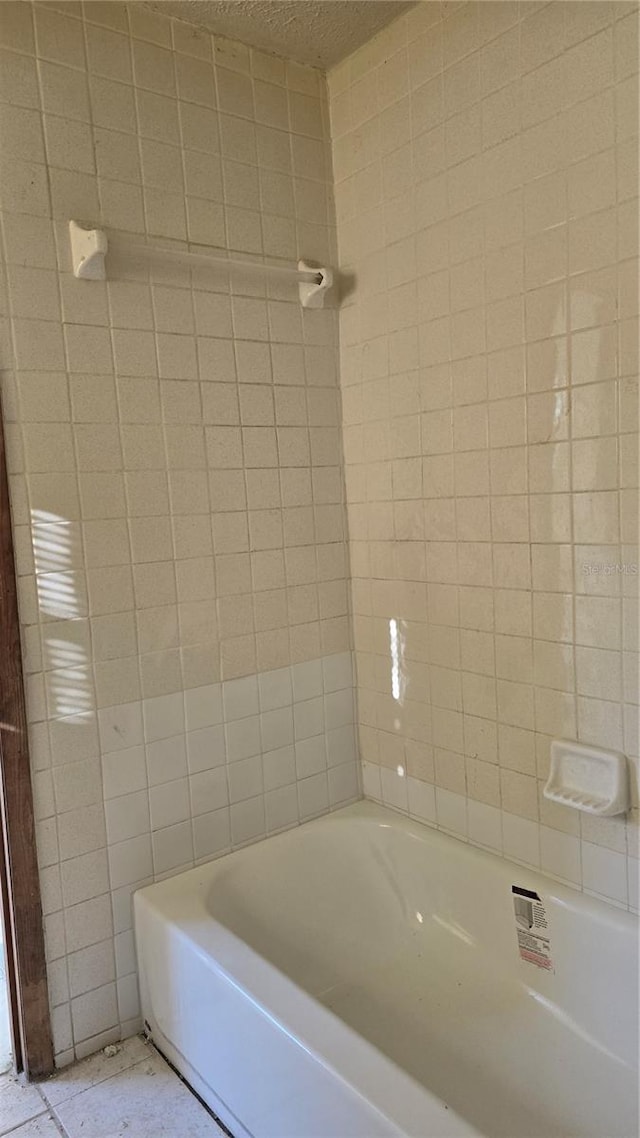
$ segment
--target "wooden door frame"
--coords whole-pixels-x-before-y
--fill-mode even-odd
[[[30,1080],[42,1079],[52,1073],[54,1064],[50,1019],[43,925],[22,665],[22,658],[4,431],[0,410],[0,829],[0,885],[2,892],[8,991],[13,1038],[15,1068]]]

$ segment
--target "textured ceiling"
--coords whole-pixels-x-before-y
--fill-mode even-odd
[[[238,40],[271,53],[326,69],[347,56],[403,11],[413,5],[414,0],[150,0],[150,6],[163,13],[181,18],[229,38]]]

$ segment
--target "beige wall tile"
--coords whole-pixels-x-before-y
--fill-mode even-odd
[[[409,40],[407,56],[395,46],[391,29],[383,35],[397,102],[384,111],[379,101],[381,61],[365,47],[329,75],[340,258],[358,280],[340,313],[344,441],[356,639],[371,656],[359,673],[361,744],[368,787],[383,794],[372,763],[393,767],[399,740],[370,732],[372,710],[390,688],[388,620],[399,618],[407,584],[415,590],[410,632],[402,642],[402,683],[411,690],[423,658],[430,659],[429,683],[422,690],[430,726],[423,746],[436,745],[436,770],[426,764],[420,778],[505,812],[505,850],[525,860],[539,860],[538,801],[547,829],[576,834],[575,817],[554,810],[541,796],[552,735],[625,742],[635,762],[635,731],[622,732],[622,628],[635,632],[635,607],[621,624],[621,589],[632,592],[619,541],[637,542],[636,444],[624,438],[637,424],[637,366],[637,284],[635,264],[637,191],[636,118],[625,83],[637,70],[637,17],[611,5],[517,8],[512,5],[421,6],[399,22]],[[422,487],[401,474],[397,461],[401,453],[422,457]],[[404,375],[418,374],[419,406],[402,405]],[[420,417],[420,452],[411,451],[411,420]],[[408,738],[400,693],[395,710],[402,738]],[[462,741],[453,721],[461,697],[464,717]],[[499,759],[503,772],[499,782],[482,769]],[[612,830],[624,836],[625,821],[617,820]],[[409,559],[397,541],[415,546]]]
[[[69,275],[65,224],[75,216],[139,236],[181,238],[262,254],[292,263],[319,250],[329,259],[334,226],[325,91],[314,70],[292,67],[228,41],[213,42],[211,35],[134,6],[96,3],[84,6],[6,5],[1,32],[6,58],[0,92],[3,148],[11,158],[1,181],[10,319],[14,367],[2,386],[11,470],[22,473],[12,484],[34,762],[52,762],[44,736],[49,726],[53,762],[81,766],[124,746],[128,755],[142,747],[141,699],[182,706],[185,691],[326,656],[344,661],[350,648],[336,350],[337,326],[332,312],[301,315],[291,287],[269,287],[245,274],[233,282],[216,272],[189,273],[156,260],[150,272],[114,254],[107,283],[82,284]],[[122,780],[115,796],[134,793],[146,800],[146,824],[138,810],[129,833],[105,829],[102,798],[55,797],[65,868],[64,891],[47,884],[59,867],[47,864],[46,911],[62,918],[63,907],[107,894],[106,847],[114,871],[133,881],[168,868],[166,830],[188,818],[180,861],[193,858],[189,799],[178,819],[149,801],[148,780],[186,786],[186,740],[180,716],[167,720],[172,750],[152,738],[135,787]],[[79,1018],[71,1036],[56,1035],[56,1050],[85,1045]],[[89,994],[105,983],[97,965],[85,981]],[[340,802],[342,781],[326,804]],[[98,740],[94,717],[98,708],[103,726]],[[230,841],[227,806],[221,825]]]

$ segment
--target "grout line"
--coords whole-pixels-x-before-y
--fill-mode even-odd
[[[63,1138],[70,1138],[70,1136],[62,1124],[57,1114],[53,1108],[50,1108],[50,1119],[54,1124],[62,1137]]]
[[[33,1115],[28,1118],[21,1120],[18,1124],[0,1132],[0,1138],[6,1138],[20,1130],[20,1128],[36,1120],[41,1118],[48,1113],[49,1108],[45,1106],[42,1111]]]

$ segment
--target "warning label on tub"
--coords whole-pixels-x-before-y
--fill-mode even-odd
[[[545,907],[537,892],[513,885],[512,891],[518,946],[521,959],[535,966],[553,972],[553,963],[551,955],[549,924]]]

